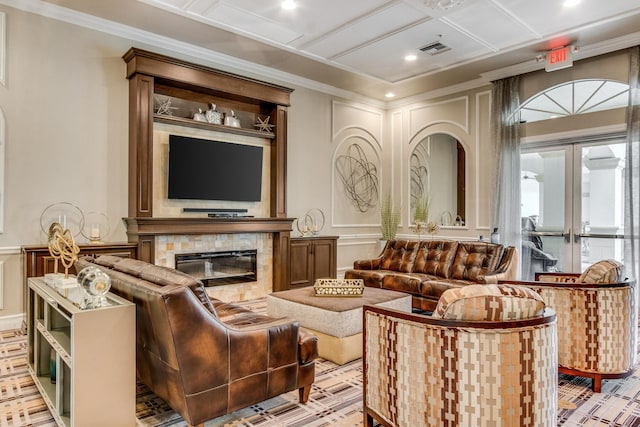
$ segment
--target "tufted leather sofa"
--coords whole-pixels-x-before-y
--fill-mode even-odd
[[[345,279],[363,279],[366,286],[382,288],[411,294],[413,308],[426,311],[433,311],[442,293],[448,289],[476,283],[495,283],[499,280],[515,280],[518,266],[516,248],[495,244],[474,241],[430,240],[423,241],[403,240],[389,240],[378,258],[367,260],[358,260],[354,262],[354,268],[345,272]]]
[[[202,283],[193,277],[175,270],[136,260],[104,255],[94,259],[85,257],[76,261],[77,272],[90,265],[100,268],[110,276],[112,282],[111,291],[136,304],[136,368],[138,378],[182,416],[189,425],[203,426],[206,421],[298,388],[301,403],[307,401],[315,373],[315,359],[318,354],[316,336],[299,329],[299,322],[286,318],[274,318],[257,314],[238,306],[209,298]]]

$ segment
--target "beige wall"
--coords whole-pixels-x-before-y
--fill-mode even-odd
[[[127,239],[121,220],[127,213],[128,86],[122,54],[133,45],[195,62],[199,60],[152,46],[5,7],[0,8],[7,15],[6,84],[0,86],[0,103],[6,126],[4,216],[4,233],[0,234],[0,286],[4,303],[0,310],[0,328],[23,311],[21,272],[19,249],[21,245],[44,243],[44,234],[40,228],[40,215],[49,204],[64,201],[77,205],[85,212],[106,212],[112,223],[109,241],[123,241]],[[446,132],[459,139],[467,151],[467,225],[463,227],[440,230],[440,236],[473,238],[489,232],[491,213],[490,173],[494,165],[489,123],[490,86],[433,100],[383,108],[377,102],[361,103],[276,80],[272,82],[294,88],[289,113],[287,191],[288,216],[296,218],[316,207],[326,214],[325,235],[339,235],[338,268],[342,270],[349,267],[354,259],[377,255],[379,233],[376,210],[357,213],[345,202],[335,175],[335,161],[349,141],[363,141],[372,160],[378,163],[381,189],[389,188],[404,207],[400,237],[415,237],[409,228],[408,156],[414,143],[431,132]],[[525,79],[524,93],[534,93],[546,84],[548,78],[564,80],[559,73],[550,75],[539,73],[540,79]],[[618,54],[611,60],[620,80],[626,80],[625,54]],[[600,68],[597,61],[591,61],[595,70]],[[549,131],[542,127],[535,132]]]

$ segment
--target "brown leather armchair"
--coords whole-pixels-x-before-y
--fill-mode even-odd
[[[111,291],[136,304],[136,365],[138,378],[185,419],[190,426],[201,425],[206,421],[298,388],[300,401],[306,402],[314,379],[317,337],[300,330],[298,322],[287,318],[273,318],[257,314],[237,306],[209,298],[202,283],[198,280],[181,272],[141,261],[110,256],[102,256],[94,260],[87,257],[78,260],[75,265],[78,271],[89,265],[97,266],[111,277],[112,284]]]

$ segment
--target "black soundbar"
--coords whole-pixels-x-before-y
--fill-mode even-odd
[[[181,210],[185,213],[221,213],[223,214],[244,213],[248,212],[248,209],[221,208],[186,208],[186,207]]]
[[[255,216],[251,215],[239,215],[236,213],[208,213],[208,217],[213,218],[252,218]]]

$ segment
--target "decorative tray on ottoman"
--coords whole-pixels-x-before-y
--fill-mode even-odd
[[[340,297],[349,296],[359,297],[363,295],[364,289],[364,283],[363,279],[316,279],[314,286],[314,290],[315,296],[342,296]]]

